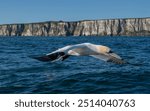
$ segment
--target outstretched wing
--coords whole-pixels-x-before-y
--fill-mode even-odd
[[[109,54],[104,54],[94,55],[90,55],[93,57],[107,62],[112,62],[118,64],[124,64],[125,62],[126,61],[122,60],[122,58],[116,54],[115,53],[111,53]]]
[[[60,60],[62,60],[62,61],[69,57],[68,55],[67,55],[63,52],[57,52],[50,54],[37,57],[31,57],[38,60],[44,62],[52,61],[52,62]]]
[[[44,62],[48,62],[49,61],[54,62],[59,60],[63,60],[62,61],[68,58],[69,56],[67,53],[67,52],[70,48],[72,46],[66,46],[64,47],[52,52],[45,55],[40,56],[36,57],[38,56],[34,57],[31,58],[33,58],[40,61]]]
[[[124,60],[116,58],[117,57],[111,57],[106,61],[108,62],[112,62],[118,64],[124,64],[126,62]]]

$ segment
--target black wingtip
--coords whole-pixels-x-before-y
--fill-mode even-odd
[[[51,60],[47,55],[42,55],[44,56],[32,56],[31,58],[38,60],[38,61],[47,62]]]
[[[36,56],[32,56],[31,58],[44,62],[53,61],[60,59],[61,60],[64,60],[70,56],[64,54],[66,53],[63,52],[55,52],[57,53],[53,53],[48,55]],[[61,58],[62,58],[63,59],[61,59]]]

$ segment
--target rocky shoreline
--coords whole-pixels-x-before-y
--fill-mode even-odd
[[[112,19],[92,20],[85,20],[72,22],[58,21],[53,21],[36,23],[18,24],[10,24],[0,25],[0,36],[150,36],[150,18],[130,18],[126,19]]]

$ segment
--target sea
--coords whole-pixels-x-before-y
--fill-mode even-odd
[[[108,37],[98,37],[93,36],[89,37],[0,37],[0,93],[3,94],[150,94],[150,37]],[[105,45],[109,47],[126,61],[129,63],[120,65],[112,63],[105,62],[91,57],[86,56],[78,57],[70,57],[64,61],[50,62],[43,62],[35,60],[30,56],[37,56],[49,53],[67,45],[79,44],[80,43],[90,43],[102,45]]]

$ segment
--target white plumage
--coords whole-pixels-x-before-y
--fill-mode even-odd
[[[70,45],[66,46],[55,51],[40,57],[34,57],[34,58],[39,60],[42,61],[50,61],[54,62],[55,61],[62,60],[62,61],[69,57],[70,56],[90,56],[104,61],[118,63],[118,64],[122,64],[125,63],[120,56],[114,53],[109,47],[101,45],[97,45],[89,43],[81,43],[83,44]]]

